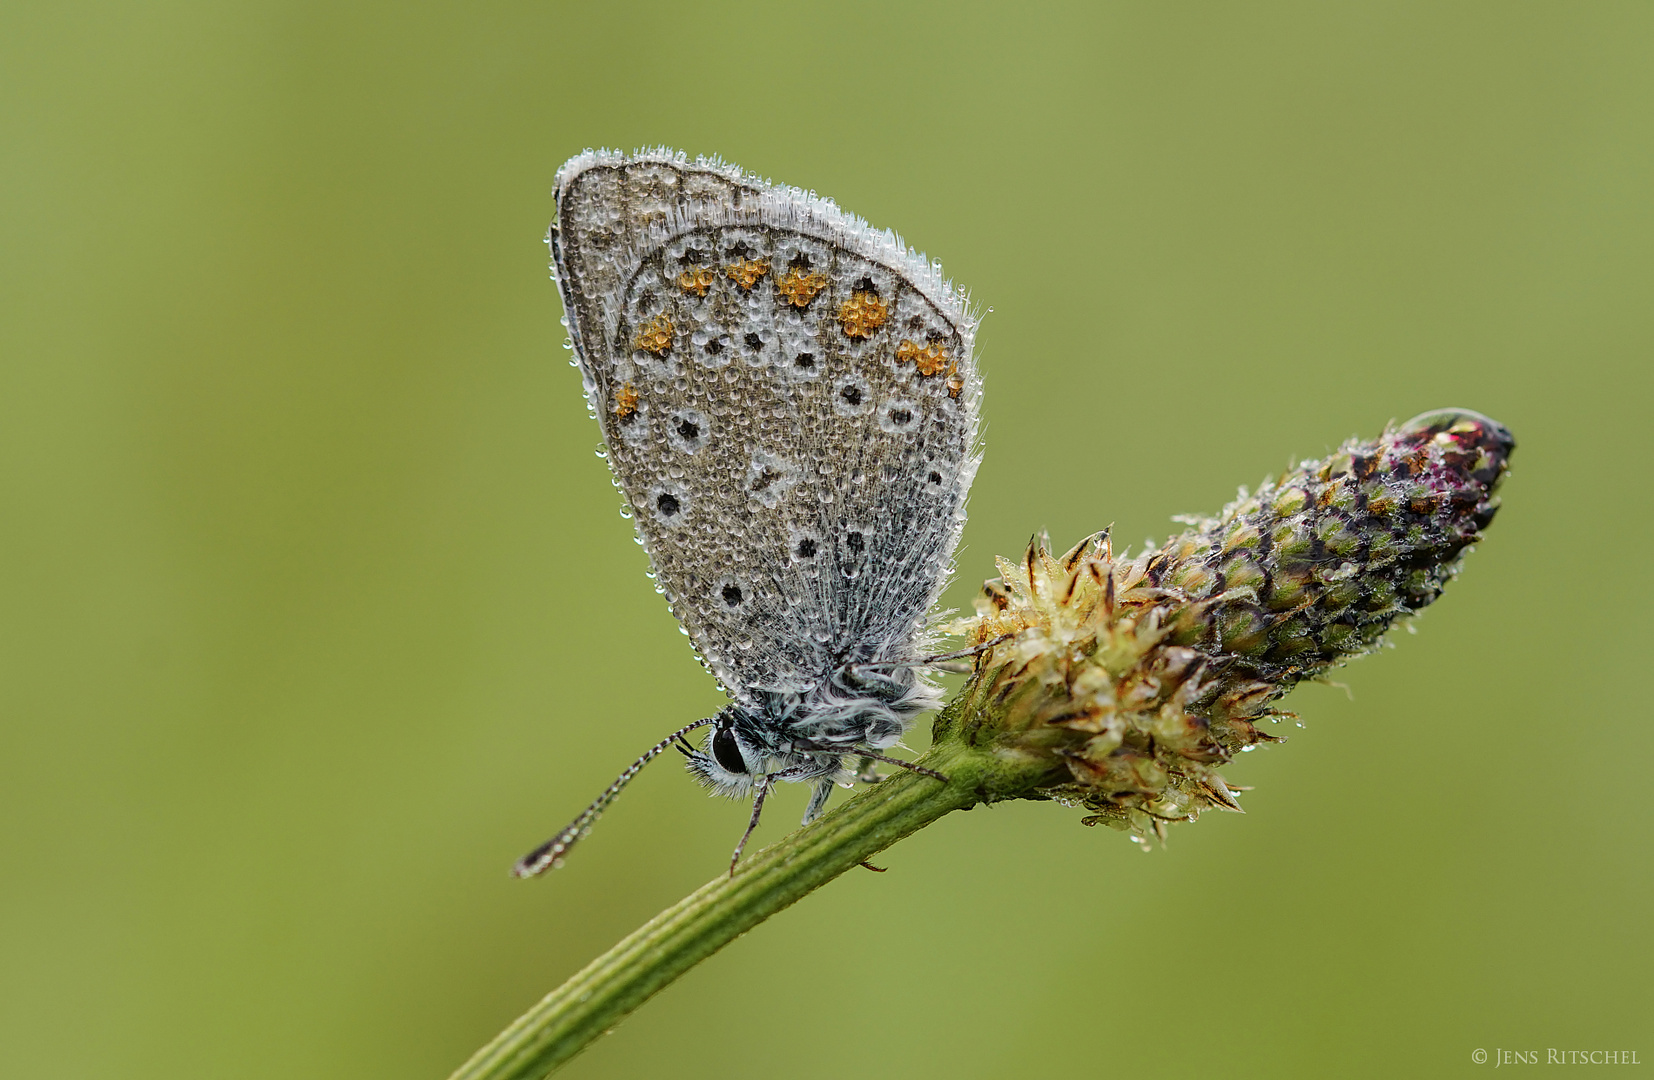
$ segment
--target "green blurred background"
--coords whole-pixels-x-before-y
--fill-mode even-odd
[[[1290,699],[1307,726],[1232,768],[1250,812],[1174,829],[1169,850],[1148,854],[1052,805],[1014,805],[949,818],[768,923],[682,980],[569,1068],[569,1077],[843,1077],[1217,1074],[1239,1077],[1461,1075],[1477,1047],[1654,1049],[1649,707],[1650,351],[1654,338],[1654,7],[1626,4],[752,5],[29,3],[0,13],[0,591],[0,1075],[24,1077],[442,1077],[543,992],[723,865],[746,811],[708,798],[670,765],[644,775],[561,875],[525,884],[505,872],[654,738],[723,701],[648,583],[569,366],[543,243],[554,170],[583,147],[670,144],[823,192],[937,257],[992,310],[980,334],[988,456],[976,486],[953,607],[1040,526],[1062,544],[1109,522],[1133,544],[1303,456],[1438,405],[1473,406],[1511,425],[1521,442],[1500,519],[1444,599],[1386,652]],[[762,834],[781,836],[802,805],[791,791]]]

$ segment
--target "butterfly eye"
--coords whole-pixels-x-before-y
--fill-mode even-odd
[[[712,754],[717,763],[730,773],[745,774],[748,770],[739,748],[737,741],[730,728],[720,727],[715,732],[712,739]]]

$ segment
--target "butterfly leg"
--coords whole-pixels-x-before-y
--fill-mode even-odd
[[[760,780],[755,798],[749,823],[733,852],[730,864],[729,875],[733,878],[738,863],[747,842],[759,823],[762,807],[772,784],[770,776],[765,776]]]
[[[896,766],[947,783],[950,779],[940,772],[903,760],[865,749],[841,749],[825,745],[812,743],[802,740],[793,740],[792,747],[796,750],[818,753],[854,754],[860,757],[862,773],[857,775],[856,779],[865,780],[865,773],[871,770],[873,762],[880,762]],[[785,774],[777,773],[776,778],[784,778]]]
[[[945,654],[935,655],[923,658],[915,663],[918,665],[928,666],[979,655],[1011,639],[1016,635],[1007,633],[967,649]]]
[[[1007,633],[972,647],[951,653],[933,655],[913,660],[854,664],[849,666],[856,671],[872,671],[902,668],[930,667],[956,674],[970,674],[970,666],[949,664],[949,662],[979,655],[1013,638],[1014,634]]]
[[[806,774],[806,767],[794,767],[760,777],[757,782],[757,791],[749,823],[732,855],[730,866],[730,876],[733,877],[741,856],[748,841],[759,824],[762,808],[772,787],[778,781],[795,779]]]
[[[856,752],[861,755],[866,765],[866,769],[871,770],[872,762],[880,762],[900,767],[909,771],[920,774],[945,783],[949,782],[949,778],[940,772],[900,759],[864,750],[860,750]]]
[[[826,804],[835,785],[829,777],[817,781],[803,817],[801,824],[808,825],[820,815]]]

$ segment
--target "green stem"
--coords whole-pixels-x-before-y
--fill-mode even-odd
[[[521,1080],[546,1076],[682,974],[760,922],[873,855],[950,812],[993,798],[1007,764],[999,755],[951,739],[934,746],[920,763],[949,777],[948,783],[905,771],[870,788],[821,819],[751,857],[734,876],[721,876],[665,911],[611,949],[533,1007],[453,1074],[451,1080]]]

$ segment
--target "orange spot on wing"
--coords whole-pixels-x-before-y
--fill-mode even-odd
[[[692,293],[703,298],[715,279],[715,273],[712,268],[703,266],[686,270],[679,274],[676,280],[677,286],[686,293]]]
[[[853,338],[866,338],[887,321],[890,307],[874,293],[866,291],[858,291],[840,305],[838,319],[846,335]]]
[[[932,341],[922,346],[910,340],[903,340],[897,347],[896,358],[899,363],[911,362],[915,364],[917,373],[923,377],[931,377],[937,375],[950,368],[950,360],[945,346],[940,341]]]
[[[627,421],[636,414],[639,397],[632,383],[626,382],[616,394],[614,413],[619,421]]]
[[[827,287],[828,280],[825,274],[811,272],[807,273],[801,267],[793,266],[777,283],[777,290],[787,302],[798,308],[804,308],[822,291]]]
[[[744,291],[749,291],[770,269],[769,261],[760,259],[742,259],[725,268],[725,274]]]
[[[657,315],[650,319],[636,336],[634,343],[636,349],[650,353],[656,356],[664,356],[670,349],[672,344],[673,324],[666,315]]]

